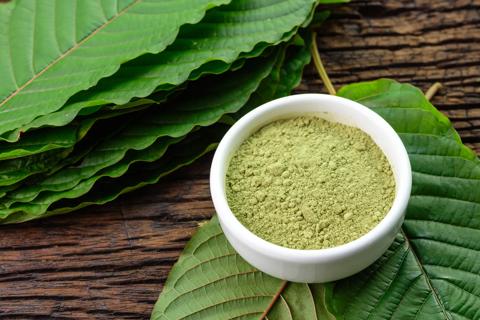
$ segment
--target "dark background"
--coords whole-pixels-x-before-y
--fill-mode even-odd
[[[190,167],[180,171],[157,184],[123,197],[108,205],[89,208],[69,215],[18,225],[0,227],[0,319],[147,319],[171,267],[200,221],[209,219],[213,212],[208,189],[209,155]],[[318,41],[321,54],[331,79],[337,88],[348,83],[385,77],[411,83],[425,90],[437,80],[445,86],[431,101],[450,118],[467,145],[480,152],[480,1],[391,1],[353,1],[350,5],[337,8],[332,18],[320,32]],[[298,92],[325,92],[312,67],[308,67]]]

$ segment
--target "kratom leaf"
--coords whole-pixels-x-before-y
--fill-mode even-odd
[[[12,122],[7,127],[0,112],[0,134],[12,129],[2,137],[11,142],[17,140],[20,133],[32,128],[48,125],[62,126],[71,121],[82,108],[106,104],[125,104],[134,97],[145,97],[150,94],[158,87],[163,85],[176,86],[186,81],[194,70],[201,68],[192,75],[194,79],[201,74],[223,72],[244,52],[248,58],[261,53],[261,48],[254,49],[258,44],[270,45],[285,41],[294,33],[298,27],[308,23],[317,0],[235,0],[231,4],[211,9],[199,23],[184,26],[173,44],[160,53],[144,55],[125,64],[115,74],[103,79],[94,87],[72,97],[60,113],[35,119],[31,113],[21,115],[26,121],[19,121],[20,113],[15,117],[8,115]],[[195,15],[195,9],[203,0],[187,1],[168,1],[169,13],[174,9],[179,10],[178,16],[187,15],[181,8],[189,7],[189,15]],[[36,104],[34,114],[38,116],[58,110],[60,106],[53,108],[54,103],[43,92],[41,105]],[[175,25],[171,21],[176,15],[167,19],[155,15],[155,10],[167,10],[157,3],[152,10],[151,16],[158,20],[166,20],[164,24],[170,23],[173,30]],[[129,17],[129,11],[146,4],[140,3],[127,10],[118,19]],[[212,5],[230,2],[226,0],[211,0]],[[98,32],[99,36],[113,25],[115,21]],[[155,30],[156,40],[161,35],[170,40],[165,34]],[[56,65],[52,65],[41,77],[47,76]],[[112,50],[123,52],[112,44]],[[104,63],[103,59],[91,59],[87,61],[100,61]],[[135,39],[136,33],[132,31],[131,39]],[[159,50],[151,50],[155,52],[160,51],[164,48],[159,46]],[[55,96],[60,96],[56,87]],[[115,56],[111,56],[120,59],[124,55]],[[220,61],[221,67],[213,62]],[[7,104],[13,103],[13,97]],[[75,50],[69,55],[76,55]],[[107,44],[110,40],[103,39]],[[135,31],[140,26],[135,26]],[[40,114],[38,109],[43,110]],[[253,50],[252,54],[247,53]]]
[[[45,141],[41,141],[40,137],[34,135],[25,139],[20,142],[24,149],[18,149],[17,152],[33,153],[33,155],[6,160],[0,162],[0,193],[3,198],[0,205],[7,208],[12,200],[5,196],[7,192],[14,193],[16,189],[23,188],[36,184],[47,176],[53,174],[60,169],[75,164],[84,158],[100,141],[99,136],[106,140],[114,134],[131,120],[131,113],[143,109],[139,107],[126,110],[117,110],[103,114],[98,114],[95,118],[83,119],[66,127],[52,128],[44,128],[49,134],[45,136]],[[60,144],[53,144],[57,138],[57,133],[63,133],[64,142],[68,142],[58,149]],[[38,148],[47,147],[47,149],[57,149],[39,153]],[[67,143],[75,141],[77,140],[75,147],[68,147]],[[83,139],[87,131],[92,131],[90,137]],[[111,118],[106,125],[101,121]],[[99,121],[99,125],[92,129],[93,125]],[[49,143],[45,146],[41,144],[46,141]],[[13,154],[16,149],[10,149]],[[41,130],[43,134],[45,130]]]
[[[166,160],[169,169],[165,171],[165,158],[151,164],[137,163],[141,159],[143,152],[134,152],[130,151],[126,158],[122,159],[118,164],[101,171],[86,183],[82,182],[75,187],[76,193],[80,190],[85,193],[95,184],[94,188],[80,198],[60,201],[54,204],[48,213],[39,215],[43,217],[52,214],[66,213],[92,204],[103,204],[116,198],[120,195],[148,184],[155,183],[161,177],[175,169],[176,160]],[[298,84],[303,68],[310,60],[309,47],[289,46],[286,55],[280,55],[278,63],[284,68],[276,68],[271,72],[284,75],[286,77],[269,76],[263,80],[259,87],[250,98],[244,107],[251,108],[254,103],[263,103],[275,97],[269,95],[277,91],[273,87],[277,86],[285,89],[287,85],[291,86],[290,90]],[[196,151],[182,157],[190,162],[215,147],[227,127],[217,126],[213,129],[200,129],[200,134],[195,135],[200,142],[191,143],[194,138],[190,138],[182,144],[190,143],[193,145],[183,148],[187,151]],[[40,217],[31,213],[17,212],[1,221],[5,223],[20,222]],[[104,178],[113,175],[117,176],[127,168],[129,170],[126,175],[116,179]],[[177,159],[180,153],[174,150],[169,153]],[[285,69],[291,71],[288,75],[280,71]],[[194,102],[191,106],[197,106],[203,103]],[[149,148],[156,148],[155,144]],[[132,167],[130,168],[131,163],[135,163]],[[285,56],[289,57],[284,61]],[[182,146],[177,148],[182,150]],[[147,167],[152,169],[147,171]]]
[[[193,24],[201,20],[208,9],[228,2],[228,0],[186,0],[164,1],[131,0],[119,1],[82,1],[73,3],[66,1],[46,1],[42,2],[18,0],[0,4],[0,21],[2,21],[2,31],[0,35],[0,75],[0,134],[19,128],[37,117],[58,110],[73,94],[91,87],[100,79],[116,72],[120,65],[143,54],[161,52],[174,41],[181,26],[188,23]]]
[[[419,89],[390,80],[381,80],[351,85],[339,91],[339,95],[357,100],[381,114],[399,133],[409,153],[413,171],[413,187],[405,222],[395,241],[385,254],[371,266],[350,278],[327,284],[311,284],[293,293],[288,291],[292,284],[288,284],[267,317],[272,319],[479,319],[480,291],[480,193],[480,162],[477,156],[460,142],[449,121],[426,100]],[[187,317],[192,319],[223,318],[257,319],[269,305],[276,289],[280,288],[281,282],[256,271],[242,260],[229,245],[215,218],[201,228],[188,244],[177,263],[173,268],[152,314],[152,319],[178,319]],[[313,309],[322,314],[314,317]]]
[[[413,171],[413,186],[403,230],[387,253],[373,265],[359,274],[329,286],[327,292],[327,303],[330,311],[340,319],[396,318],[443,319],[475,319],[480,317],[480,264],[480,174],[480,162],[475,154],[460,143],[458,136],[446,117],[432,107],[417,88],[385,80],[349,86],[339,91],[339,95],[356,100],[370,107],[384,117],[400,135],[409,153]]]
[[[222,232],[215,216],[210,222],[202,226],[188,243],[177,263],[172,269],[160,297],[155,306],[151,318],[152,320],[175,319],[259,319],[270,304],[274,299],[275,294],[283,287],[283,281],[269,276],[257,270],[244,261],[229,244]],[[307,319],[311,320],[322,319],[320,313],[315,304],[315,295],[308,284],[288,284],[267,319],[281,320],[286,319]]]
[[[271,303],[275,303],[265,319],[286,320],[298,319],[319,320],[329,319],[328,314],[322,305],[323,297],[323,286],[316,284],[290,283],[282,290],[284,282],[258,271],[243,260],[230,245],[223,234],[216,216],[210,222],[202,226],[188,243],[178,261],[171,271],[160,297],[155,306],[151,316],[152,320],[191,318],[196,319],[259,319]],[[278,292],[282,292],[278,299],[274,297]]]
[[[160,54],[142,56],[123,65],[117,73],[110,77],[101,80],[93,90],[86,92],[87,100],[105,100],[111,103],[120,104],[126,103],[133,97],[145,97],[161,84],[178,85],[186,81],[192,72],[210,62],[219,61],[229,65],[237,59],[242,52],[249,58],[259,55],[264,50],[256,50],[251,54],[247,54],[260,43],[274,45],[289,39],[301,25],[307,24],[313,11],[316,0],[236,0],[227,5],[218,7],[209,11],[199,23],[184,26],[173,44]],[[285,37],[286,32],[289,36]]]
[[[69,122],[67,125],[55,128],[48,127],[38,130],[30,131],[22,135],[22,139],[16,143],[0,142],[0,160],[8,159],[27,156],[55,149],[72,147],[80,140],[84,137],[94,124],[100,120],[111,118],[130,112],[134,112],[145,109],[152,104],[159,104],[166,101],[167,98],[176,93],[180,87],[177,87],[169,91],[162,91],[153,95],[149,98],[144,98],[122,105],[115,105],[107,107],[96,105],[80,110],[87,117],[79,117],[83,119],[72,120],[77,114],[63,110],[63,109],[45,116],[38,118],[31,123],[24,130],[30,129],[32,127],[41,126],[53,119],[58,118],[65,122]],[[234,65],[218,61],[213,61],[195,70],[190,76],[189,80],[196,80],[201,76],[207,74],[220,74],[230,70],[234,71],[240,69],[244,64],[247,59],[242,59],[235,61]],[[242,54],[242,57],[254,57],[260,55],[266,48],[266,43],[261,43],[253,51],[246,54]],[[218,66],[209,65],[213,63],[218,63]],[[285,39],[290,38],[291,34],[283,38]]]
[[[1,187],[13,185],[35,174],[47,171],[71,153],[72,149],[68,148],[60,151],[54,151],[46,152],[29,157],[8,160],[2,161],[0,168],[0,185]],[[9,191],[11,188],[7,188]]]
[[[23,137],[22,140],[15,144],[0,142],[0,160],[5,160],[28,156],[31,155],[44,152],[55,149],[72,147],[77,140],[77,135],[76,130],[73,130],[69,127],[61,127],[57,128],[47,128],[39,134],[35,132],[32,134],[28,134]]]
[[[223,114],[235,112],[242,107],[264,79],[268,76],[284,48],[270,56],[249,60],[242,69],[234,72],[208,78],[195,82],[181,95],[170,101],[166,105],[152,108],[135,119],[131,119],[130,124],[89,152],[83,159],[80,164],[65,168],[37,183],[17,189],[9,193],[2,202],[9,209],[0,209],[0,214],[5,216],[11,213],[23,210],[33,215],[37,215],[43,213],[51,203],[72,194],[81,195],[89,190],[97,178],[89,179],[101,170],[117,163],[123,158],[129,150],[142,150],[147,148],[162,136],[179,137],[183,136],[197,126],[208,126],[219,120]],[[81,181],[87,179],[90,183],[84,183],[81,188],[77,186]],[[68,190],[76,186],[75,191]]]
[[[71,148],[82,139],[95,124],[101,120],[118,117],[124,114],[140,111],[148,107],[147,103],[139,106],[126,109],[110,110],[107,112],[97,112],[90,116],[81,118],[65,126],[56,128],[48,127],[33,131],[29,131],[23,135],[21,140],[15,143],[0,142],[0,160],[4,160],[29,156],[55,149],[60,149]]]
[[[35,205],[33,210],[29,210],[28,205],[24,207],[25,211],[18,211],[5,217],[0,223],[15,223],[27,221],[32,219],[66,213],[94,204],[102,204],[115,199],[121,194],[135,190],[143,186],[157,182],[160,178],[178,169],[191,163],[206,153],[214,149],[217,143],[212,142],[220,139],[226,130],[214,126],[202,129],[198,132],[191,133],[190,137],[183,142],[173,146],[170,152],[159,160],[152,163],[133,164],[132,169],[126,175],[125,173],[132,163],[139,161],[148,161],[147,157],[128,162],[124,161],[118,165],[108,169],[99,177],[110,177],[101,179],[96,185],[98,177],[93,177],[83,181],[73,189],[63,193],[64,200],[60,201],[47,212],[46,211],[50,204],[43,205],[43,210],[38,210],[39,205]],[[171,143],[176,142],[180,138],[159,140],[149,148],[152,159],[163,155]],[[90,190],[92,191],[81,198],[81,195]],[[75,200],[66,200],[71,198]]]
[[[128,172],[117,179],[107,178],[102,177],[95,185],[91,191],[83,196],[75,199],[65,199],[54,204],[46,214],[45,216],[67,213],[94,204],[103,204],[113,200],[125,193],[130,192],[144,186],[158,182],[163,177],[182,167],[186,166],[214,149],[226,131],[228,127],[222,124],[216,124],[209,127],[203,128],[191,133],[181,142],[172,146],[163,157],[154,162],[149,163],[134,161],[138,163],[122,161],[123,165],[129,163]],[[115,171],[120,166],[115,166]],[[110,167],[105,170],[112,170]]]

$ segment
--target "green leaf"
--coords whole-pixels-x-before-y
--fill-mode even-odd
[[[7,208],[13,200],[6,198],[6,193],[15,194],[15,190],[21,188],[27,188],[33,184],[36,184],[47,176],[53,174],[60,169],[79,162],[99,143],[99,136],[106,140],[110,137],[122,126],[131,121],[131,113],[143,109],[139,107],[125,110],[117,110],[108,113],[98,114],[93,118],[83,119],[66,127],[53,128],[47,128],[39,133],[28,136],[19,143],[24,149],[17,149],[13,148],[3,154],[4,155],[11,153],[25,153],[30,154],[29,156],[0,161],[0,193],[3,197],[1,205]],[[61,144],[52,144],[59,139],[65,143],[61,149],[57,149]],[[75,148],[69,147],[68,143],[77,141]],[[90,137],[84,138],[87,131],[92,131]],[[47,148],[47,152],[39,152],[43,148]],[[102,120],[110,119],[113,118],[105,124]],[[99,120],[100,122],[96,127],[92,128]],[[41,135],[47,133],[42,141]],[[58,137],[59,132],[64,134]],[[48,142],[47,146],[42,144]],[[4,149],[8,150],[8,146]]]
[[[144,108],[153,103],[163,103],[174,91],[164,91],[160,94],[155,94],[154,99],[141,99],[134,102],[119,106],[115,105],[111,107],[115,110],[129,109],[121,112],[98,112],[98,106],[93,106],[91,109],[95,111],[87,118],[80,121],[75,121],[62,127],[54,128],[49,127],[24,134],[19,142],[15,143],[0,143],[0,160],[31,155],[53,149],[73,147],[88,131],[98,120],[114,117],[122,114],[125,112],[133,112]],[[55,113],[39,118],[31,123],[22,130],[27,130],[37,125],[41,126],[50,121],[46,119],[52,119],[57,118],[67,122],[71,121],[76,114],[62,109]],[[203,75],[210,73],[219,74],[224,72],[233,66],[223,62],[217,66],[208,66],[213,62],[221,62],[219,61],[212,61],[201,68],[194,70],[189,79],[194,80]],[[241,68],[245,62],[245,57],[254,57],[260,55],[266,48],[266,43],[262,42],[257,45],[254,50],[242,55],[243,59],[237,60],[235,70]],[[297,85],[301,79],[298,76],[290,78],[294,85],[286,84],[286,91],[289,92],[289,88]],[[301,61],[292,59],[293,62],[306,64]],[[282,40],[290,38],[290,34],[284,36]],[[282,72],[290,73],[289,69]],[[308,59],[310,55],[305,55]],[[291,67],[295,70],[295,65]],[[39,121],[42,119],[46,121]]]
[[[42,199],[35,205],[22,205],[21,209],[27,211],[23,212],[17,208],[9,210],[8,214],[12,214],[1,221],[5,223],[21,222],[42,216],[69,212],[88,205],[104,203],[113,200],[122,194],[150,183],[154,183],[167,172],[174,170],[164,170],[165,165],[160,165],[160,170],[155,169],[147,170],[148,166],[156,169],[157,163],[164,163],[165,159],[161,158],[152,164],[134,163],[141,161],[152,161],[162,153],[158,151],[158,143],[166,140],[159,139],[146,150],[138,151],[130,151],[120,162],[101,171],[93,177],[83,181],[72,190],[68,190],[61,195],[53,193]],[[288,46],[287,54],[278,55],[279,59],[276,63],[283,66],[283,68],[276,67],[272,73],[277,73],[284,76],[273,79],[270,75],[262,81],[260,85],[248,101],[243,103],[247,108],[251,108],[254,103],[261,103],[271,100],[274,96],[267,96],[277,91],[270,88],[277,86],[282,88],[284,93],[289,84],[292,90],[300,78],[304,66],[310,59],[308,47]],[[205,90],[203,86],[198,88],[200,95],[191,96],[183,102],[187,109],[202,111],[204,105],[217,101],[214,106],[223,112],[210,112],[210,116],[224,113],[228,103],[224,98],[216,100],[220,97],[218,93],[225,90],[218,90],[218,86],[212,86],[213,82],[204,87],[212,89]],[[184,149],[197,151],[185,158],[192,161],[216,145],[225,129],[212,129],[213,133],[208,130],[202,143],[196,143]],[[63,197],[68,198],[78,197],[85,193],[85,195],[77,199],[60,201],[53,206],[49,213],[43,214],[51,202]],[[251,82],[254,72],[251,70],[245,73]],[[116,179],[110,179],[105,177],[118,177],[124,174],[127,169],[128,174]],[[238,75],[241,70],[231,74],[239,81]],[[237,95],[232,96],[236,104],[239,100]],[[254,68],[257,73],[260,68],[255,63]],[[176,160],[168,164],[175,168]],[[280,70],[290,70],[288,75]],[[138,166],[138,172],[130,174]],[[198,121],[198,114],[194,112],[190,115],[195,115]],[[170,151],[176,156],[180,152]],[[212,98],[205,93],[210,91]],[[204,145],[199,150],[195,147]],[[240,87],[235,91],[242,91]],[[195,96],[202,96],[201,100]],[[221,84],[227,81],[220,81]],[[94,185],[94,189],[90,190]]]
[[[194,70],[203,67],[207,73],[216,73],[209,71],[205,64],[213,62],[222,62],[228,66],[242,55],[251,58],[259,55],[264,49],[254,50],[257,45],[274,45],[287,40],[295,33],[299,26],[306,24],[313,11],[315,0],[234,0],[228,5],[218,7],[209,11],[199,23],[184,26],[173,44],[160,54],[142,56],[123,65],[117,73],[100,81],[96,87],[85,93],[87,98],[82,100],[101,100],[116,104],[122,104],[127,102],[133,97],[145,97],[154,91],[158,86],[167,84],[176,86],[186,81]]]
[[[178,319],[190,317],[200,319],[258,319],[269,304],[278,289],[282,286],[282,282],[258,271],[244,261],[228,243],[219,226],[218,222],[215,220],[201,227],[185,248],[178,262],[173,268],[164,287],[161,298],[156,304],[151,319]],[[215,272],[202,272],[206,269],[215,270]]]
[[[82,108],[107,104],[125,104],[134,97],[145,97],[153,92],[157,87],[167,85],[168,89],[184,82],[190,77],[195,80],[202,74],[223,72],[242,54],[248,58],[260,54],[266,46],[288,40],[296,31],[298,27],[307,23],[311,17],[312,9],[317,2],[314,0],[235,0],[230,4],[209,10],[201,22],[191,25],[185,25],[180,31],[175,41],[161,53],[144,55],[125,64],[115,74],[103,79],[94,87],[72,97],[60,112],[35,119],[29,112],[27,120],[21,122],[17,113],[15,121],[7,128],[0,112],[0,133],[4,133],[3,138],[11,142],[18,140],[20,132],[24,132],[32,128],[48,125],[60,126],[69,123]],[[53,102],[42,94],[42,107],[36,105],[34,111],[37,116],[55,111],[60,108],[52,108]],[[179,11],[188,3],[192,16],[200,0],[196,0],[191,4],[187,0],[169,2],[169,13],[174,8]],[[214,4],[226,3],[227,0],[211,0]],[[169,20],[151,13],[158,20]],[[128,15],[127,12],[117,19]],[[13,115],[7,115],[13,121]],[[40,115],[38,109],[44,110]],[[156,31],[156,35],[163,34]],[[55,92],[57,97],[58,87]],[[21,117],[27,117],[25,113]],[[48,104],[48,108],[43,106]]]
[[[68,148],[59,152],[57,151],[51,151],[42,153],[29,157],[8,160],[2,161],[2,165],[0,167],[0,186],[11,186],[35,174],[47,171],[60,162],[71,153],[72,149]],[[9,191],[11,188],[7,188]]]
[[[46,214],[45,216],[67,213],[94,204],[103,204],[113,200],[125,193],[130,192],[144,186],[158,182],[163,177],[171,173],[180,168],[190,164],[194,161],[215,148],[227,129],[226,125],[220,124],[215,124],[208,127],[199,129],[189,134],[178,144],[173,144],[163,156],[152,162],[145,163],[146,159],[140,159],[137,157],[122,160],[118,165],[106,169],[106,171],[118,170],[123,167],[128,169],[127,173],[122,173],[121,177],[108,176],[103,173],[99,176],[95,177],[95,185],[89,192],[81,197],[73,199],[65,199],[54,204]],[[158,141],[148,149],[158,149]]]
[[[196,126],[207,126],[216,122],[223,114],[237,111],[243,106],[262,81],[271,71],[280,53],[276,53],[270,56],[250,60],[241,70],[219,76],[215,76],[192,83],[189,89],[175,99],[170,100],[166,105],[152,107],[139,115],[115,135],[106,140],[86,155],[80,164],[63,169],[42,181],[31,186],[27,186],[8,194],[8,198],[16,202],[28,202],[34,200],[40,192],[49,191],[50,197],[59,198],[61,194],[57,192],[73,188],[82,180],[89,178],[102,169],[110,166],[121,160],[129,150],[143,150],[151,145],[162,136],[179,137],[184,136]],[[44,203],[47,195],[38,200]]]
[[[4,160],[25,157],[45,152],[50,150],[70,148],[83,139],[90,129],[99,121],[116,117],[129,113],[140,111],[148,107],[147,103],[142,105],[126,109],[110,110],[107,112],[97,112],[87,117],[81,117],[75,121],[65,126],[56,128],[48,127],[28,132],[23,135],[21,140],[15,143],[0,142],[0,160]]]
[[[178,261],[172,269],[152,313],[151,320],[172,319],[258,319],[272,302],[274,305],[265,319],[285,320],[302,319],[317,320],[328,319],[326,311],[318,301],[322,300],[323,290],[322,285],[311,285],[299,283],[290,283],[282,290],[284,282],[258,271],[242,259],[229,244],[221,229],[216,216],[211,221],[201,227],[188,243]],[[276,293],[281,293],[279,297],[275,299]]]
[[[0,142],[0,160],[5,160],[28,156],[35,154],[44,152],[55,149],[72,147],[77,140],[77,132],[70,127],[66,126],[65,127],[53,128],[47,128],[39,134],[35,132],[32,134],[28,134],[23,137],[22,140],[15,144]]]
[[[23,207],[23,211],[16,211],[2,219],[1,223],[19,223],[37,218],[66,213],[94,204],[102,204],[113,200],[124,193],[132,191],[146,185],[155,183],[162,177],[180,168],[190,164],[201,156],[215,148],[217,143],[225,131],[223,127],[211,126],[191,134],[186,140],[173,146],[171,151],[166,153],[168,146],[182,139],[163,139],[157,142],[149,148],[150,160],[144,152],[144,159],[127,159],[116,166],[109,168],[98,177],[93,177],[83,181],[73,189],[64,192],[58,199],[66,198],[56,203],[47,213],[46,209],[50,207],[51,203],[38,204],[31,206],[27,204]],[[159,156],[160,160],[150,163],[135,164],[139,161],[149,161]],[[92,191],[83,196],[88,191]]]
[[[452,319],[457,318],[474,319],[480,317],[480,267],[477,263],[480,259],[480,164],[474,153],[461,144],[449,121],[423,97],[418,89],[387,80],[373,82],[351,86],[339,91],[339,95],[357,100],[379,112],[399,133],[409,153],[413,171],[413,189],[402,231],[387,253],[373,265],[359,274],[331,285],[328,290],[327,301],[330,311],[340,319],[402,318]]]
[[[344,87],[339,90],[338,95],[345,97],[363,104],[378,112],[381,109],[385,109],[386,112],[406,112],[409,116],[410,108],[419,109],[427,114],[427,117],[433,117],[439,122],[439,126],[438,130],[449,130],[451,135],[455,137],[459,143],[461,139],[451,125],[449,119],[435,108],[424,96],[421,90],[409,84],[402,84],[390,79],[380,79],[375,81],[352,84]],[[395,121],[395,126],[402,121]],[[434,126],[430,126],[433,130],[438,129]]]
[[[161,52],[174,41],[181,26],[185,24],[194,24],[201,20],[208,9],[228,2],[228,0],[186,0],[164,1],[131,0],[115,1],[82,1],[73,3],[66,1],[45,1],[41,3],[35,1],[19,0],[0,5],[0,21],[2,21],[2,31],[0,35],[0,75],[0,134],[16,129],[38,117],[58,110],[74,94],[95,85],[98,80],[111,75],[117,71],[120,65],[143,54]]]
[[[480,244],[480,161],[472,151],[462,145],[448,120],[427,101],[418,89],[388,79],[347,86],[339,91],[339,95],[359,101],[381,114],[399,133],[408,150],[413,170],[413,188],[404,225],[392,245],[382,257],[365,270],[349,278],[325,285],[319,284],[304,285],[289,293],[290,283],[280,295],[267,317],[273,319],[473,319],[480,318]],[[280,288],[281,282],[256,271],[243,261],[231,248],[215,219],[199,229],[172,270],[152,314],[152,319],[209,318],[225,318],[258,319],[272,301],[276,288]],[[249,271],[252,277],[242,276]]]

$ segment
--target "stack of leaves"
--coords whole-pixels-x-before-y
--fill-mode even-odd
[[[343,2],[332,0],[195,0],[149,1],[143,0],[70,2],[18,0],[0,4],[0,134],[0,223],[18,222],[71,211],[88,205],[105,203],[126,192],[156,181],[161,177],[191,162],[213,148],[232,121],[241,114],[264,102],[289,93],[300,81],[303,68],[310,60],[308,36],[300,36],[311,21],[318,2]],[[325,13],[316,16],[320,20],[326,17]]]
[[[413,172],[412,194],[403,227],[386,253],[367,269],[349,278],[326,284],[287,283],[258,271],[243,260],[228,243],[216,218],[202,226],[186,247],[178,262],[173,268],[152,314],[152,319],[310,319],[355,319],[480,319],[480,162],[476,154],[462,144],[460,138],[447,118],[433,107],[418,88],[386,79],[349,85],[339,90],[338,95],[357,101],[371,108],[391,124],[403,141],[409,154]]]

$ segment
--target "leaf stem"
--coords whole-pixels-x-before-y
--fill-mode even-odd
[[[318,50],[318,46],[316,40],[316,32],[312,32],[312,44],[311,51],[315,67],[323,82],[329,94],[334,95],[336,95],[336,91],[325,69],[323,64]]]
[[[438,92],[438,90],[442,88],[442,84],[440,82],[436,82],[426,91],[425,95],[426,99],[430,101],[433,96]]]
[[[259,320],[263,320],[268,314],[270,310],[271,310],[275,303],[277,301],[281,294],[284,290],[288,283],[288,281],[284,280],[282,282],[280,287],[272,298],[272,299],[266,309],[262,314],[259,319]]]

